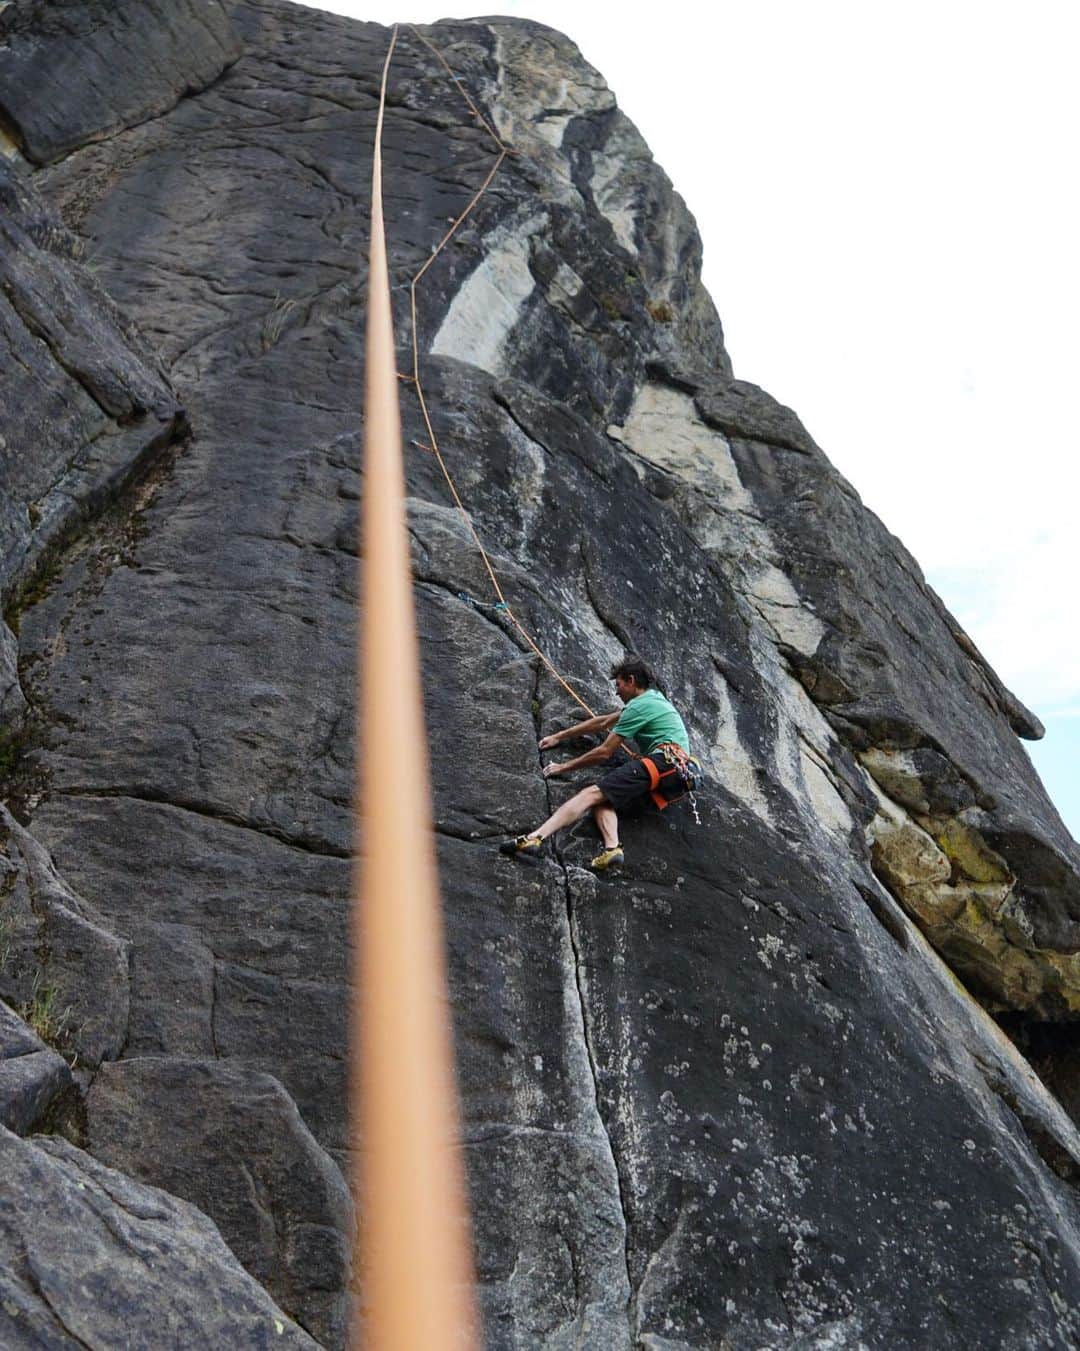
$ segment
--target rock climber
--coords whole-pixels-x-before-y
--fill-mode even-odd
[[[624,863],[624,852],[619,840],[618,812],[651,801],[661,810],[693,790],[697,761],[691,756],[685,724],[673,704],[658,690],[652,670],[638,657],[630,657],[612,667],[611,676],[623,709],[593,717],[540,739],[539,748],[546,751],[566,741],[593,733],[608,732],[605,741],[571,760],[545,765],[544,779],[559,777],[590,765],[614,762],[601,778],[565,802],[536,830],[501,844],[499,852],[520,859],[536,858],[545,839],[592,812],[605,847],[588,865],[597,873]],[[641,754],[632,756],[622,749],[624,741],[632,739]]]

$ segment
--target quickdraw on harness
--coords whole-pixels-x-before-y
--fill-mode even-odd
[[[694,792],[696,785],[696,776],[700,771],[700,762],[676,743],[665,743],[656,747],[647,755],[641,757],[641,763],[645,767],[650,783],[650,795],[658,810],[662,811],[685,797],[689,797],[696,823],[701,824]],[[669,796],[661,790],[661,784],[670,778],[676,781],[668,787],[676,790]],[[667,766],[663,771],[656,763],[653,756],[660,757]]]

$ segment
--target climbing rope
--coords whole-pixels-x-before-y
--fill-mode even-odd
[[[352,1351],[419,1351],[448,1346],[470,1351],[483,1344],[475,1298],[465,1176],[454,1078],[448,992],[407,524],[397,364],[382,208],[381,142],[389,65],[397,36],[396,26],[383,71],[373,157],[364,398],[364,498],[362,506],[357,712],[356,847],[350,941],[353,999],[350,1011],[350,1144],[353,1150],[353,1194],[363,1217],[354,1258],[355,1283],[363,1289],[363,1309],[354,1303],[348,1345]]]
[[[415,387],[429,442],[427,448],[435,455],[452,497],[463,518],[482,559],[497,599],[496,609],[503,611],[528,646],[558,683],[589,716],[595,716],[594,711],[557,669],[515,613],[506,598],[487,551],[463,502],[444,458],[435,432],[421,378],[416,297],[418,284],[487,191],[504,161],[518,153],[501,139],[479,110],[464,85],[435,46],[412,25],[409,31],[434,55],[464,99],[472,114],[494,143],[497,154],[494,164],[462,213],[456,218],[423,265],[411,279],[410,288],[413,370],[409,382]]]

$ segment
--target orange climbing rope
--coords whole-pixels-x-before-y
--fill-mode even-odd
[[[362,1216],[356,1263],[363,1308],[354,1308],[348,1343],[354,1351],[430,1351],[438,1348],[470,1351],[480,1345],[454,1075],[442,927],[407,526],[396,362],[382,208],[381,140],[389,66],[398,34],[395,27],[383,72],[373,160],[368,312],[365,357],[365,417],[358,729],[362,729],[356,804],[357,848],[351,935],[354,1000],[349,1044],[360,1049],[358,1073],[350,1064],[350,1140],[354,1156],[353,1193]]]
[[[428,436],[430,449],[434,453],[454,501],[462,515],[480,554],[500,606],[527,644],[562,688],[592,717],[595,712],[559,672],[515,613],[507,601],[489,556],[464,505],[440,448],[430,415],[420,373],[416,295],[417,285],[486,192],[505,159],[517,153],[501,139],[480,112],[461,81],[435,46],[413,27],[409,26],[417,39],[434,54],[462,95],[471,112],[493,141],[498,153],[492,168],[462,213],[458,216],[410,283],[413,369],[411,381],[415,388]]]

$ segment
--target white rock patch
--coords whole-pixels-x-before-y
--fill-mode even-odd
[[[771,563],[765,562],[759,568],[751,570],[749,596],[758,611],[774,632],[778,641],[806,656],[812,656],[824,635],[824,629],[819,619],[802,603],[789,578]]]
[[[733,579],[769,625],[775,639],[808,657],[814,654],[825,632],[819,620],[799,597],[788,577],[770,561],[777,555],[771,535],[757,515],[750,494],[744,489],[726,437],[700,420],[691,396],[665,385],[647,383],[639,389],[624,426],[608,426],[608,434],[647,461],[675,475],[707,496],[715,508],[712,519],[699,522],[696,534],[703,547],[718,549],[725,565],[735,560],[740,576]]]
[[[559,301],[568,302],[576,298],[580,293],[584,285],[582,278],[570,267],[564,263],[560,263],[557,270],[548,287],[548,299],[554,303]]]
[[[831,759],[837,744],[835,736],[821,712],[808,696],[803,686],[776,664],[770,667],[767,677],[776,694],[778,717],[776,761],[781,781],[795,799],[807,804],[814,819],[830,833],[845,835],[852,829],[853,821],[830,769]]]
[[[665,385],[647,383],[640,388],[624,426],[609,426],[608,434],[651,463],[677,475],[694,486],[719,497],[725,507],[750,511],[753,505],[750,497],[742,485],[726,438],[699,419],[691,396]]]
[[[601,212],[610,223],[618,240],[633,257],[637,257],[639,251],[636,238],[637,216],[632,198],[628,195],[624,186],[626,165],[625,156],[606,152],[594,156],[594,171],[590,184],[594,199]]]
[[[432,353],[453,357],[497,375],[503,375],[502,353],[506,342],[535,288],[535,282],[529,267],[529,238],[542,226],[543,216],[535,215],[526,220],[499,227],[486,238],[484,258],[456,294],[432,344]]]
[[[770,815],[767,802],[760,786],[758,771],[750,754],[739,738],[734,711],[725,681],[717,674],[714,680],[714,689],[721,711],[720,723],[709,748],[710,761],[720,768],[723,784],[761,820],[770,825],[774,824]]]
[[[803,782],[818,820],[832,833],[845,836],[850,832],[853,826],[853,821],[846,804],[837,789],[831,775],[819,759],[804,746],[800,756]]]
[[[614,97],[600,74],[587,65],[570,41],[557,34],[527,33],[497,24],[491,24],[496,40],[496,58],[499,74],[499,97],[493,101],[493,114],[499,134],[521,146],[523,137],[538,136],[555,149],[560,149],[566,125],[573,117],[606,110],[614,105]]]

